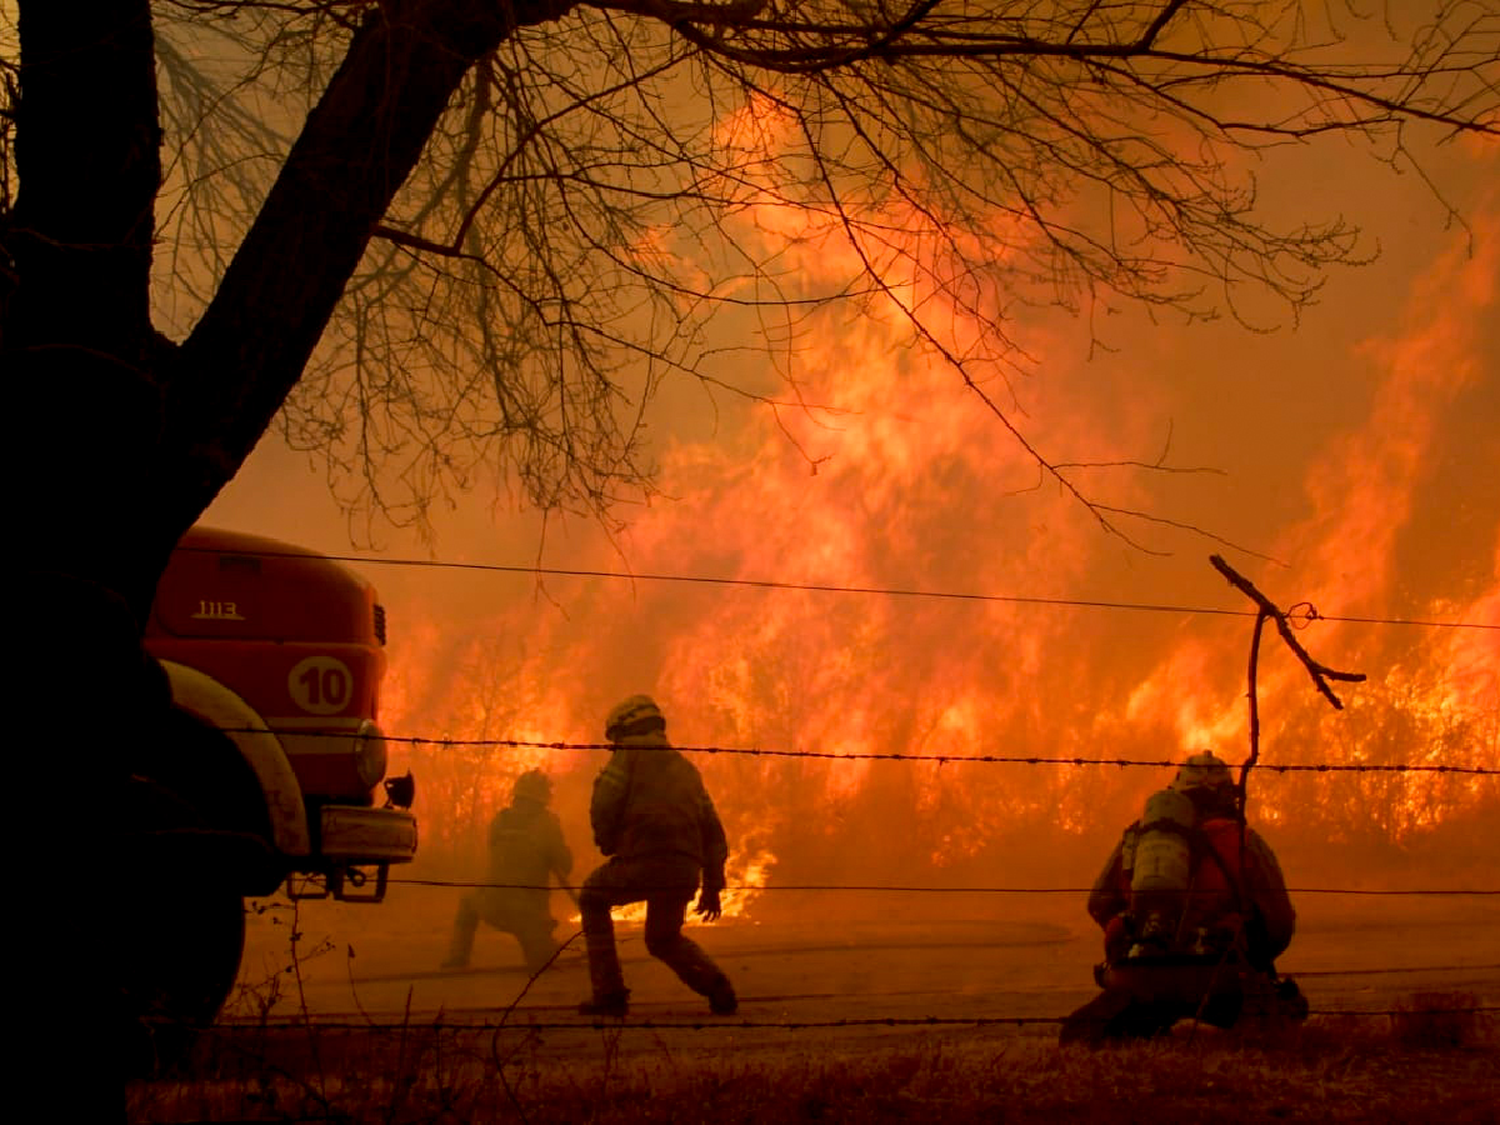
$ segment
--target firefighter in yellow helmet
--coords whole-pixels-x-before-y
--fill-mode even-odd
[[[728,847],[722,825],[696,767],[667,743],[665,718],[651,697],[635,694],[616,706],[606,718],[605,738],[613,747],[610,759],[594,782],[590,814],[596,846],[609,859],[586,879],[579,897],[593,996],[578,1007],[584,1015],[624,1016],[628,1010],[628,997],[615,944],[610,908],[640,901],[646,902],[645,942],[648,952],[668,965],[685,984],[708,999],[712,1013],[728,1016],[737,1010],[737,996],[728,978],[697,944],[681,934],[687,907],[701,884],[695,912],[709,920],[719,917]]]
[[[545,967],[559,949],[553,934],[557,924],[550,911],[548,882],[554,876],[565,885],[572,868],[572,858],[557,816],[548,807],[552,787],[548,775],[534,768],[521,774],[514,783],[511,804],[497,813],[490,826],[488,838],[489,857],[487,885],[462,898],[454,923],[448,956],[443,963],[444,970],[467,967],[480,921],[517,938],[529,972],[535,974]]]
[[[1245,825],[1238,791],[1227,764],[1209,751],[1190,756],[1179,769],[1171,785],[1148,798],[1142,816],[1126,830],[1095,883],[1088,900],[1088,912],[1105,932],[1105,961],[1095,971],[1103,993],[1071,1015],[1060,1030],[1063,1042],[1149,1037],[1166,1032],[1180,1018],[1196,1018],[1221,1027],[1231,1026],[1248,1010],[1262,1017],[1302,1018],[1307,1006],[1293,980],[1277,976],[1274,961],[1291,943],[1296,917],[1275,855],[1259,834]]]

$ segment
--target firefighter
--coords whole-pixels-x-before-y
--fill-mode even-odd
[[[608,860],[585,880],[579,902],[589,964],[592,998],[579,1005],[580,1014],[622,1017],[628,1012],[629,991],[625,986],[615,944],[610,908],[642,901],[646,903],[645,942],[648,952],[665,963],[691,988],[708,999],[711,1012],[725,1016],[737,1011],[737,998],[730,981],[698,945],[682,934],[686,910],[701,882],[695,913],[710,921],[720,917],[727,844],[722,825],[696,767],[667,743],[665,718],[651,697],[635,694],[615,707],[606,718],[605,740],[612,744],[611,758],[594,782],[590,814],[595,843]]]
[[[572,859],[557,816],[549,808],[552,782],[544,772],[534,769],[522,773],[515,781],[510,805],[496,814],[490,826],[488,885],[462,898],[453,926],[449,953],[442,966],[445,970],[466,968],[480,921],[515,937],[520,944],[528,971],[534,975],[543,969],[559,949],[553,934],[557,924],[550,912],[548,887],[552,875],[565,884],[572,869]]]
[[[1229,1028],[1244,1014],[1301,1019],[1307,1007],[1294,981],[1278,977],[1274,960],[1290,945],[1296,919],[1276,857],[1264,840],[1243,822],[1242,803],[1227,764],[1209,751],[1189,756],[1168,788],[1148,798],[1144,815],[1126,830],[1089,894],[1087,911],[1105,933],[1105,960],[1094,973],[1103,992],[1064,1021],[1061,1042],[1146,1038],[1167,1032],[1179,1019],[1190,1018]]]

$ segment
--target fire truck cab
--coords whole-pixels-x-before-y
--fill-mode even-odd
[[[409,777],[386,782],[387,750],[379,724],[379,684],[385,667],[385,614],[368,582],[329,559],[276,540],[196,526],[180,540],[159,583],[143,642],[169,681],[173,705],[165,732],[133,755],[133,780],[153,789],[137,806],[153,810],[151,832],[194,839],[188,898],[161,896],[151,909],[164,910],[182,936],[168,939],[164,922],[152,941],[181,947],[141,974],[154,998],[139,1006],[180,1020],[211,1021],[233,985],[244,943],[243,897],[269,895],[286,882],[289,894],[374,902],[384,898],[388,866],[413,860],[418,842]]]

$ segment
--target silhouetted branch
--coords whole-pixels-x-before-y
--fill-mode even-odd
[[[1320,693],[1338,710],[1343,706],[1326,681],[1330,679],[1347,682],[1360,682],[1366,679],[1365,674],[1336,671],[1313,659],[1292,634],[1286,614],[1247,579],[1236,571],[1221,556],[1211,555],[1210,562],[1231,584],[1254,602],[1258,610],[1253,629],[1248,661],[1248,716],[1249,752],[1241,767],[1236,793],[1239,814],[1241,886],[1244,885],[1246,854],[1248,779],[1260,756],[1260,721],[1258,697],[1258,659],[1265,624],[1268,619],[1275,621],[1281,637],[1308,671]]]
[[[273,416],[295,448],[322,452],[347,504],[407,521],[482,475],[517,482],[532,504],[595,513],[622,493],[651,493],[642,410],[662,378],[683,372],[711,387],[734,384],[722,330],[747,338],[743,310],[776,312],[748,332],[793,389],[804,343],[832,328],[817,312],[833,302],[909,325],[921,353],[950,365],[1029,457],[1108,532],[1128,540],[1138,521],[1183,528],[1158,514],[1111,507],[1075,474],[1105,467],[1185,472],[1133,456],[1061,459],[1015,397],[994,388],[1033,362],[1017,338],[1018,309],[1049,305],[1074,314],[1114,297],[1201,320],[1226,312],[1258,331],[1297,317],[1330,265],[1365,262],[1374,252],[1328,200],[1328,219],[1260,207],[1252,162],[1270,146],[1337,135],[1418,176],[1416,134],[1498,133],[1500,12],[1461,0],[1428,0],[1387,20],[1244,0],[1019,3],[1010,0],[252,0],[136,0],[149,14],[161,89],[157,104],[166,164],[157,213],[153,327],[183,347],[153,378],[167,405],[160,479],[193,482],[190,508],[223,484]],[[15,35],[0,35],[0,212],[13,193]],[[33,154],[50,128],[78,152],[68,121],[34,118],[25,144]],[[104,84],[84,94],[102,107],[115,101]],[[0,291],[21,284],[0,260]],[[69,38],[95,18],[78,9]]]
[[[1344,682],[1363,682],[1366,678],[1365,674],[1339,671],[1326,666],[1310,656],[1293,634],[1291,626],[1285,614],[1247,579],[1236,571],[1220,556],[1210,555],[1210,562],[1228,581],[1256,604],[1260,612],[1256,635],[1258,644],[1260,618],[1268,617],[1275,621],[1279,633],[1284,641],[1307,670],[1318,690],[1335,709],[1342,709],[1342,703],[1326,681],[1333,680]],[[1255,686],[1252,678],[1251,689],[1252,709],[1255,693]]]

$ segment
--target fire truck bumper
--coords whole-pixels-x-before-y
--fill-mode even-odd
[[[350,806],[326,806],[321,809],[319,854],[322,858],[337,864],[356,866],[410,862],[414,857],[417,846],[417,818],[407,810],[370,808]]]

